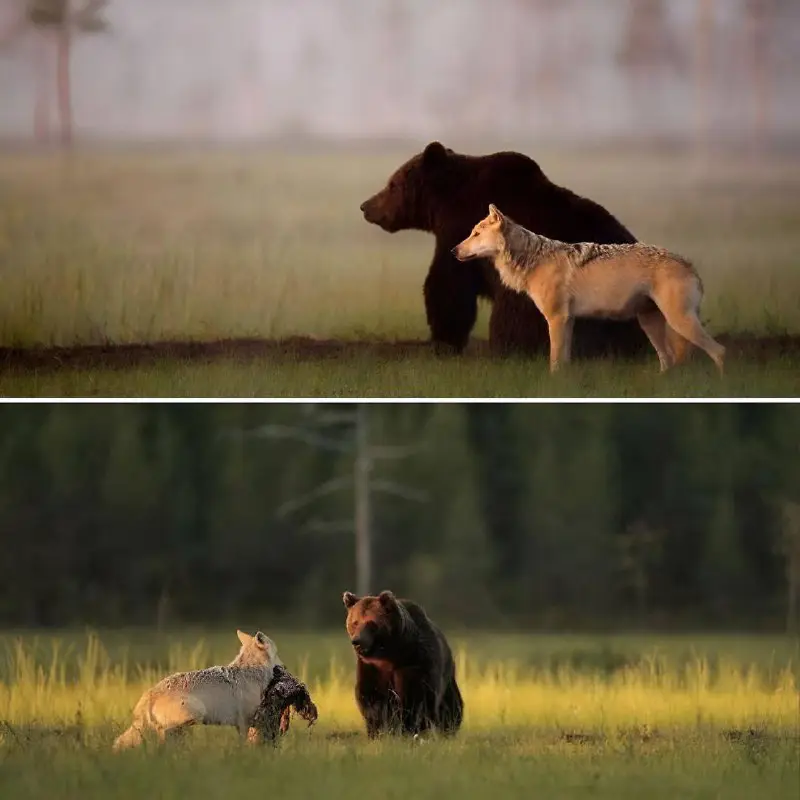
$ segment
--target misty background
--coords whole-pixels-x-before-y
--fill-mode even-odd
[[[340,625],[342,591],[390,589],[421,602],[432,615],[451,626],[558,630],[681,629],[797,630],[800,596],[800,409],[797,405],[319,404],[224,404],[4,405],[0,409],[0,625],[7,627],[139,624],[164,628],[190,622],[223,623],[257,614],[274,627]],[[370,539],[367,572],[356,532]]]
[[[111,0],[97,12],[105,31],[73,30],[67,59],[76,137],[87,139],[350,140],[466,137],[587,142],[621,139],[794,140],[800,132],[800,4],[790,0],[477,0],[300,0],[290,3],[271,0]],[[52,24],[32,25],[25,18],[31,7],[61,5],[58,0],[2,0],[0,7],[0,137],[30,138],[36,115],[41,139],[55,128],[59,35]],[[71,0],[74,13],[92,0]]]

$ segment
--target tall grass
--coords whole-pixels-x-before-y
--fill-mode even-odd
[[[51,154],[0,154],[0,346],[17,346],[303,335],[324,338],[418,338],[427,336],[421,289],[432,251],[432,239],[418,232],[390,236],[365,223],[357,208],[411,152],[401,151],[380,156],[351,154],[291,156],[255,151],[199,153],[76,153],[67,159]],[[800,248],[800,166],[786,156],[750,170],[728,160],[699,177],[681,157],[657,152],[643,159],[623,153],[534,152],[548,176],[606,204],[642,239],[667,246],[695,259],[707,287],[704,311],[712,330],[800,331],[798,252]],[[485,308],[476,333],[486,334]]]
[[[664,652],[643,652],[634,657],[606,649],[570,650],[567,655],[530,665],[514,659],[490,660],[470,658],[468,645],[457,646],[457,670],[466,705],[465,730],[474,732],[532,727],[541,730],[590,732],[612,736],[631,727],[662,730],[766,730],[776,733],[798,730],[798,683],[792,662],[764,665],[728,655],[713,656],[697,653],[678,660]],[[168,672],[205,667],[213,662],[205,639],[188,646],[182,640],[169,644],[163,664],[133,664],[124,652],[113,659],[98,637],[90,633],[80,647],[54,639],[45,648],[16,639],[6,645],[4,679],[0,684],[0,719],[12,725],[121,727],[142,691]],[[307,682],[320,712],[321,729],[354,730],[362,728],[353,697],[353,666],[336,655],[329,655],[326,671],[319,668],[310,676],[308,654],[298,654],[288,666]]]

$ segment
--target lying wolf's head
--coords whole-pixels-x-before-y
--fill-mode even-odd
[[[272,667],[283,664],[277,654],[277,648],[273,640],[260,631],[253,636],[237,629],[237,635],[241,643],[241,648],[235,659],[230,664],[242,667]]]
[[[465,261],[477,258],[493,258],[502,252],[505,247],[505,240],[504,231],[508,219],[491,203],[488,215],[475,225],[470,235],[451,250],[452,254],[460,261]]]

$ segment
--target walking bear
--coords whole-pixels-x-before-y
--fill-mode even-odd
[[[479,296],[493,302],[488,333],[493,352],[547,353],[549,339],[546,321],[529,298],[504,288],[490,261],[481,258],[466,266],[457,262],[451,251],[485,215],[487,206],[492,202],[520,224],[538,234],[568,243],[591,242],[607,244],[636,242],[635,236],[602,206],[550,181],[533,159],[516,152],[500,152],[482,156],[461,155],[435,141],[396,170],[383,189],[360,205],[365,220],[391,233],[412,228],[434,234],[436,247],[423,289],[427,320],[433,341],[439,350],[462,352],[476,320]],[[647,352],[648,342],[636,321],[614,321],[602,319],[580,319],[575,322],[573,353],[575,357],[628,356]]]
[[[455,666],[451,650],[444,635],[420,606],[409,600],[396,598],[391,591],[383,591],[377,596],[358,597],[350,592],[343,593],[343,601],[347,610],[346,629],[357,658],[355,697],[370,739],[384,733],[415,735],[433,728],[444,735],[455,734],[463,720],[463,701],[456,681]]]

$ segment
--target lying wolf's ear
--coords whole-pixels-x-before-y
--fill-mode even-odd
[[[387,590],[383,590],[378,596],[379,601],[383,607],[389,609],[394,607],[398,604],[395,596],[392,591]]]
[[[422,155],[422,163],[427,168],[431,167],[435,168],[444,163],[448,157],[448,151],[439,141],[433,141],[426,146]]]
[[[237,635],[242,645],[247,645],[253,640],[252,636],[242,631],[237,629]]]
[[[358,602],[359,598],[353,593],[349,591],[345,591],[343,594],[343,602],[346,608],[350,608]]]

